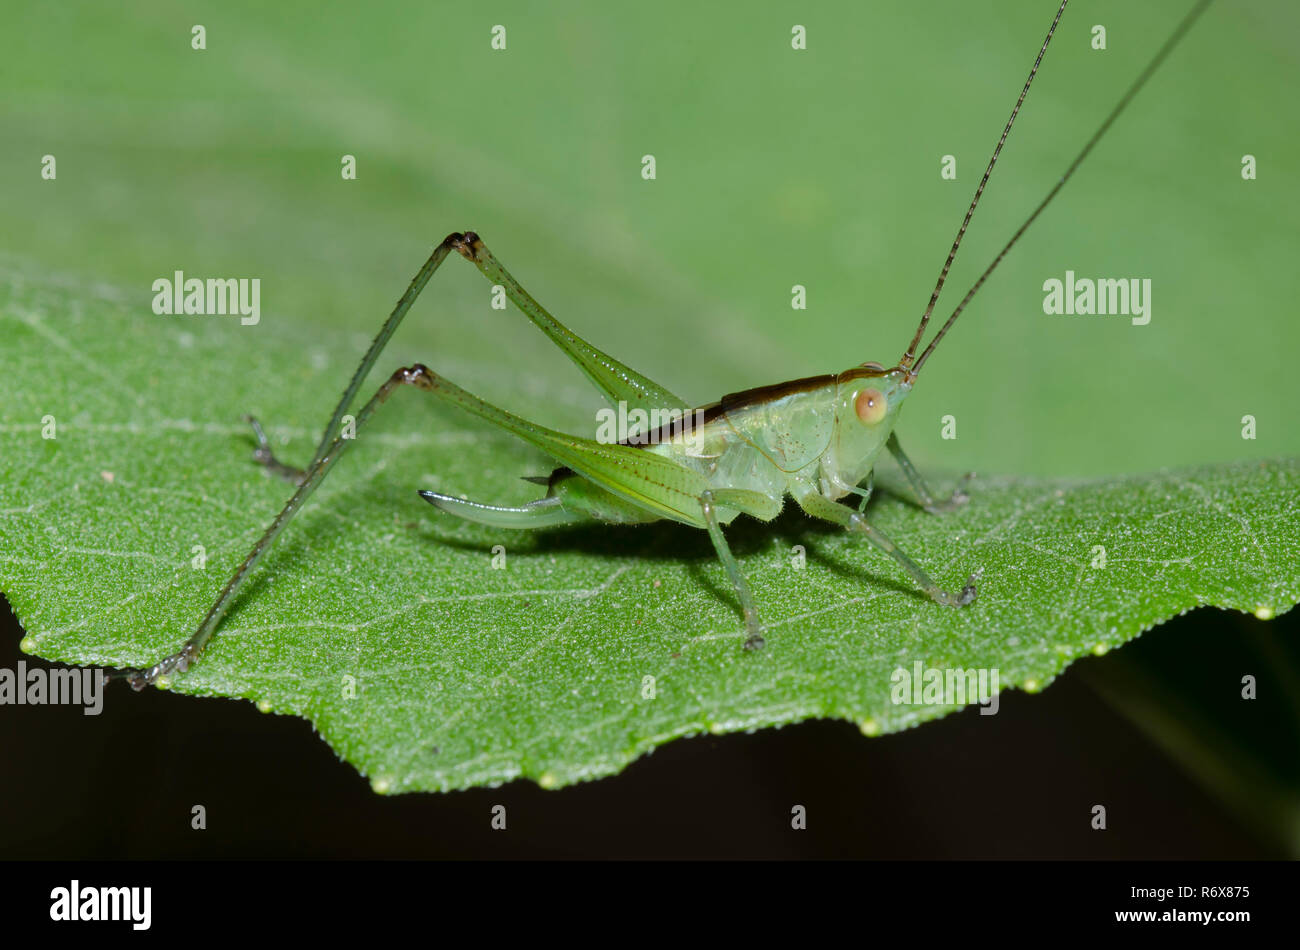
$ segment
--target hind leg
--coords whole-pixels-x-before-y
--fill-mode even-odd
[[[567,469],[556,469],[548,481],[548,493],[545,498],[517,507],[499,506],[470,501],[427,490],[420,490],[419,495],[439,509],[467,520],[496,527],[523,529],[539,528],[559,524],[589,521],[619,524],[645,523],[660,520],[657,516]]]

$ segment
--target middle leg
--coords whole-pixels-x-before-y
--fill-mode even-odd
[[[729,577],[741,606],[747,633],[747,638],[743,646],[748,650],[757,650],[765,645],[762,626],[747,582],[734,559],[718,521],[713,491],[706,490],[701,495],[700,502],[707,529],[716,551]]]
[[[947,606],[964,606],[973,602],[977,595],[976,585],[980,575],[978,571],[970,576],[961,591],[953,593],[941,588],[925,571],[878,528],[871,524],[862,513],[825,497],[813,491],[798,497],[798,504],[810,516],[835,523],[864,536],[876,547],[893,558],[936,603]]]

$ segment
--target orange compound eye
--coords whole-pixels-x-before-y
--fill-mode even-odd
[[[869,388],[859,391],[854,398],[854,409],[861,422],[867,425],[876,425],[884,419],[888,407],[886,398],[880,391],[873,388]]]

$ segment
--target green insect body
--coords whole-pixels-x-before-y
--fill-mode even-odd
[[[742,513],[767,522],[779,513],[788,494],[809,514],[861,531],[898,561],[938,603],[967,605],[975,598],[974,575],[958,595],[944,591],[857,512],[836,503],[847,494],[870,495],[858,485],[868,479],[883,448],[894,448],[926,505],[937,511],[927,488],[903,455],[892,432],[903,400],[912,387],[906,370],[865,363],[835,376],[814,377],[731,395],[685,415],[687,424],[645,433],[612,446],[544,429],[487,404],[439,379],[431,387],[566,464],[551,474],[546,498],[521,507],[505,507],[474,502],[426,490],[419,494],[447,513],[496,527],[530,528],[587,520],[627,524],[666,519],[708,530],[741,604],[750,650],[764,644],[758,610],[720,530]],[[472,260],[491,256],[473,233],[451,236]],[[606,391],[608,397],[631,395],[615,386]],[[566,349],[581,367],[588,359]],[[949,503],[958,504],[966,498],[958,493]],[[681,404],[664,390],[656,394]],[[602,354],[604,366],[615,362]],[[633,408],[652,409],[638,402]]]
[[[357,441],[374,413],[399,389],[411,387],[480,417],[527,442],[556,461],[544,498],[522,506],[500,506],[423,490],[420,494],[442,511],[499,528],[538,528],[581,521],[630,524],[670,520],[707,531],[732,585],[744,620],[746,648],[764,645],[759,610],[721,530],[742,514],[767,522],[778,515],[788,495],[809,516],[842,526],[893,559],[937,605],[961,607],[975,601],[977,570],[956,593],[945,590],[864,515],[873,471],[884,449],[893,455],[926,511],[941,515],[968,501],[960,485],[945,499],[938,501],[901,448],[895,429],[902,405],[930,354],[1009,250],[1050,201],[1210,1],[1199,0],[1044,199],[1003,248],[919,355],[921,341],[965,231],[1067,4],[1062,1],[959,230],[913,338],[894,368],[866,362],[837,374],[807,378],[732,394],[699,409],[603,352],[562,325],[522,288],[473,232],[451,234],[435,248],[381,328],[340,399],[309,465],[301,471],[277,461],[258,423],[256,460],[297,484],[296,491],[225,586],[193,635],[179,651],[147,667],[116,672],[138,689],[174,671],[184,671],[199,657],[251,572],[343,454]],[[351,433],[342,424],[378,357],[428,281],[453,251],[470,261],[579,367],[611,405],[655,418],[669,412],[672,423],[634,432],[620,441],[594,439],[545,428],[480,399],[420,364],[398,369],[357,412]]]
[[[587,520],[635,524],[664,518],[701,528],[707,527],[697,501],[705,489],[735,501],[717,504],[716,520],[726,526],[741,512],[768,522],[779,513],[784,495],[800,498],[815,493],[833,501],[855,492],[872,470],[893,429],[902,400],[910,390],[901,372],[857,367],[836,376],[819,377],[732,395],[683,417],[704,419],[698,430],[685,425],[674,432],[647,433],[640,452],[666,459],[685,470],[683,483],[657,492],[650,485],[642,488],[656,504],[653,511],[644,505],[647,495],[629,497],[628,485],[595,490],[597,472],[560,468],[546,481],[550,490],[544,500],[516,508],[485,505],[429,491],[420,493],[441,509],[473,521],[497,527],[525,528]],[[768,390],[793,390],[772,398]]]

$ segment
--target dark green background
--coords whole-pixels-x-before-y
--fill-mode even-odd
[[[816,4],[796,14],[785,4],[131,4],[10,4],[2,50],[5,202],[10,223],[0,241],[16,262],[147,294],[151,281],[180,267],[194,274],[262,276],[264,318],[256,332],[231,327],[230,346],[254,353],[261,335],[285,334],[338,356],[338,377],[435,241],[451,230],[477,229],[531,292],[577,330],[685,396],[703,403],[727,391],[900,355],[1055,6],[1042,0],[989,6],[964,2]],[[919,459],[953,469],[1083,476],[1296,452],[1300,378],[1286,369],[1296,341],[1294,243],[1300,151],[1295,119],[1294,3],[1217,3],[989,285],[933,362],[907,407],[901,431]],[[953,273],[953,303],[1052,182],[1190,4],[1094,2],[1068,10]],[[381,369],[418,357],[485,395],[527,403],[544,422],[587,422],[596,398],[517,313],[490,311],[483,279],[460,263],[442,273]],[[1152,278],[1155,316],[1145,328],[1120,318],[1044,316],[1041,283],[1070,269],[1095,276]],[[214,408],[232,417],[248,409],[256,380],[220,379],[212,388]],[[318,427],[337,392],[303,393],[300,416],[276,423]],[[357,155],[359,180],[340,180],[339,157]],[[44,153],[58,157],[58,182],[37,177]],[[807,285],[809,310],[791,311],[790,286]],[[940,180],[941,155],[958,156],[958,181]],[[790,49],[791,23],[808,27],[808,50]],[[1242,154],[1258,156],[1259,180],[1240,179]],[[207,51],[189,49],[191,24],[207,26]],[[1260,439],[1243,443],[1239,419],[1257,416]],[[941,441],[939,418],[957,415],[958,440]],[[1108,50],[1090,50],[1092,24],[1108,27]],[[489,29],[507,25],[508,50],[492,52]],[[640,157],[656,155],[658,180],[641,180]]]

